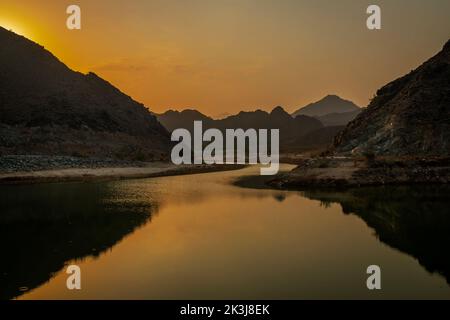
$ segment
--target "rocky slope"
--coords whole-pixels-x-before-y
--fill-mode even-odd
[[[85,75],[71,70],[43,47],[25,38],[0,27],[0,154],[32,154],[65,155],[151,159],[158,159],[166,156],[170,141],[168,133],[152,114],[141,104],[135,101],[104,80],[92,73]]]
[[[334,151],[339,152],[365,153],[369,152],[381,155],[404,156],[450,156],[450,39],[441,52],[410,73],[388,84],[379,90],[370,104],[354,121],[350,122],[344,131],[337,136],[334,142]]]

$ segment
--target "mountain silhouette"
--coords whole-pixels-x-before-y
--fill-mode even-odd
[[[93,73],[83,74],[70,69],[43,47],[21,36],[0,27],[0,154],[29,154],[70,155],[74,153],[90,156],[113,157],[118,156],[129,157],[138,152],[150,159],[163,157],[167,153],[170,141],[168,133],[147,108],[126,95],[109,83]]]
[[[335,95],[328,95],[319,101],[309,104],[299,109],[292,114],[293,118],[299,115],[304,115],[314,117],[319,117],[331,114],[353,112],[360,111],[360,108],[352,102],[343,99]]]
[[[193,128],[193,121],[202,121],[204,126],[208,127],[212,127],[215,120],[203,114],[196,110],[191,109],[187,109],[182,111],[177,111],[169,110],[162,114],[157,115],[159,122],[170,132],[178,128]]]
[[[450,39],[440,52],[412,72],[382,87],[366,109],[354,120],[348,124],[344,131],[337,136],[334,143],[334,147],[337,152],[353,152],[358,153],[370,151],[376,154],[404,156],[441,156],[450,155]]]
[[[193,133],[193,124],[195,120],[199,120],[203,121],[203,129],[216,128],[223,131],[227,129],[280,129],[280,147],[285,151],[294,148],[299,150],[299,145],[295,145],[295,141],[311,132],[318,130],[324,127],[319,120],[312,117],[301,115],[295,118],[285,111],[282,107],[278,106],[269,113],[262,110],[247,112],[242,111],[237,114],[218,120],[213,119],[195,110],[186,110],[181,112],[175,111],[168,111],[158,116],[159,121],[170,131],[180,128],[184,128]],[[308,143],[308,148],[314,148],[318,146],[314,141],[314,136]],[[333,135],[328,137],[327,144],[332,142]],[[324,146],[321,142],[320,147]]]

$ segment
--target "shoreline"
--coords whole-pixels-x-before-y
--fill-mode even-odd
[[[450,183],[450,163],[448,158],[423,158],[413,159],[387,158],[369,160],[365,160],[342,157],[325,157],[309,159],[305,161],[295,169],[288,173],[280,175],[272,180],[265,182],[270,186],[279,189],[320,188],[348,188],[355,187],[397,185],[430,184],[446,184]]]
[[[139,179],[169,176],[197,174],[224,171],[238,170],[244,168],[246,165],[179,165],[179,166],[164,162],[152,162],[147,163],[143,166],[119,167],[81,168],[69,168],[29,171],[7,172],[0,173],[0,185],[36,184],[47,183],[78,182],[105,181],[109,181],[131,179]]]
[[[69,182],[105,181],[112,180],[137,179],[168,176],[197,174],[213,172],[237,170],[247,167],[249,165],[227,164],[221,164],[209,165],[205,164],[197,165],[175,165],[165,160],[155,161],[142,161],[122,160],[110,158],[88,158],[73,156],[23,155],[0,155],[0,185],[31,184]],[[298,156],[289,155],[290,163],[295,163],[291,159],[298,160]],[[299,159],[303,159],[302,155]]]

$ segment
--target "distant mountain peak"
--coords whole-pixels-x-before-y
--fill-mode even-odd
[[[285,111],[283,107],[281,106],[276,106],[272,111],[272,112],[279,111]]]
[[[170,109],[161,114],[162,115],[176,114],[185,115],[200,115],[206,117],[208,117],[196,109],[188,108],[180,111],[176,110]]]
[[[189,109],[185,109],[180,112],[180,113],[185,114],[196,114],[204,116],[207,116],[205,115],[199,111],[191,108],[187,108]]]
[[[199,111],[194,109],[185,109],[181,111],[173,110],[169,110],[161,114],[157,115],[158,119],[163,126],[170,132],[176,129],[181,128],[186,128],[188,124],[193,124],[194,121],[202,121],[206,126],[213,121],[213,119],[205,115]]]
[[[284,109],[283,107],[279,106],[276,107],[272,110],[270,114],[272,115],[281,116],[290,116]]]
[[[305,115],[314,117],[318,117],[323,116],[328,114],[339,113],[343,113],[355,111],[360,110],[358,106],[352,102],[348,100],[343,99],[335,94],[331,94],[326,96],[317,102],[311,103],[299,109],[292,114],[293,118],[299,115]]]

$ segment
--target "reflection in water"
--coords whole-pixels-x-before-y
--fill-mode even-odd
[[[88,256],[98,257],[138,227],[148,221],[154,208],[151,203],[136,200],[126,194],[118,194],[116,190],[112,191],[106,184],[50,184],[52,185],[2,187],[0,198],[0,250],[2,256],[0,266],[0,299],[11,299],[44,283],[63,267],[68,260],[81,259]]]
[[[436,272],[444,276],[450,285],[450,195],[450,186],[432,186],[388,187],[362,188],[339,192],[311,191],[303,192],[303,195],[311,199],[320,200],[324,206],[328,207],[332,203],[339,203],[342,207],[343,212],[347,214],[355,214],[363,219],[369,227],[374,229],[379,240],[418,259],[419,263],[430,272]]]
[[[260,177],[248,179],[250,188],[237,187],[231,183],[241,176],[251,176],[260,171],[257,167],[242,170],[187,176],[95,183],[0,187],[0,247],[2,254],[0,265],[0,298],[49,299],[262,299],[345,298],[450,298],[450,287],[443,278],[426,272],[411,256],[415,257],[428,271],[441,273],[448,281],[450,266],[447,252],[450,243],[449,187],[424,187],[368,188],[344,191],[300,191],[266,190]],[[66,275],[61,268],[73,262],[81,266],[83,277],[83,290],[76,293],[65,288]],[[381,293],[369,292],[365,286],[367,265],[380,264],[383,271],[383,289]],[[375,228],[377,238],[372,237]],[[29,291],[20,291],[25,286]]]

